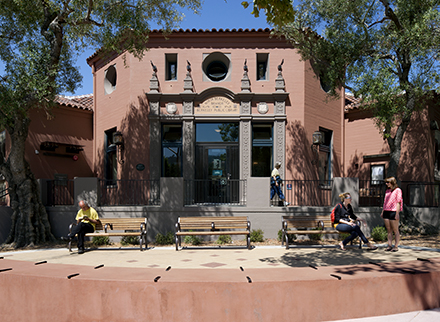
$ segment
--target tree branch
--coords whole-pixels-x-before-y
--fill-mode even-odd
[[[380,2],[384,5],[385,9],[385,15],[391,19],[399,30],[403,30],[404,29],[400,22],[398,18],[395,14],[393,10],[390,5],[388,0],[380,0]]]

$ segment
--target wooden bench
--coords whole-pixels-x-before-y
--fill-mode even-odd
[[[176,251],[180,245],[181,247],[181,236],[187,236],[200,235],[204,236],[209,235],[247,235],[247,248],[251,250],[250,239],[250,222],[246,216],[240,216],[238,217],[179,217],[175,226],[176,230],[175,235]]]
[[[140,250],[142,251],[143,249],[142,245],[145,244],[145,249],[147,249],[147,231],[148,227],[147,222],[147,218],[143,217],[138,218],[100,218],[99,222],[95,226],[95,232],[86,234],[85,237],[97,237],[106,236],[110,237],[115,236],[135,236],[139,237]],[[77,223],[74,223],[69,226],[69,233],[71,232],[73,227]],[[69,241],[69,251],[71,251],[71,241]]]
[[[330,216],[318,216],[298,215],[293,216],[282,216],[282,247],[286,242],[286,249],[289,249],[289,242],[288,235],[291,234],[337,234],[344,233],[335,229],[332,224]],[[362,248],[362,240],[359,238],[360,243],[358,248]]]

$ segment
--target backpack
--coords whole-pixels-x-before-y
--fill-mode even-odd
[[[333,209],[331,213],[331,222],[334,223],[335,217],[335,211],[338,206],[340,206],[340,204],[339,204],[337,205],[333,208]]]

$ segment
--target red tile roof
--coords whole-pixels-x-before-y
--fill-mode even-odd
[[[357,98],[354,97],[353,94],[349,93],[345,93],[345,111],[348,112],[349,110],[353,110],[358,109],[360,105],[361,99]]]
[[[267,28],[251,29],[245,28],[247,29],[238,28],[240,29],[235,29],[235,28],[231,30],[227,28],[228,29],[223,29],[221,28],[217,30],[216,28],[210,29],[185,29],[185,30],[181,28],[182,29],[174,30],[173,29],[172,34],[195,33],[203,34],[203,33],[207,34],[212,33],[269,33],[274,29]],[[100,49],[99,48],[96,52],[86,59],[87,62],[90,66],[90,61],[95,57],[97,56],[100,51]],[[155,30],[151,30],[150,34],[163,34],[164,31],[161,28],[160,30],[154,29]]]
[[[76,108],[91,111],[93,111],[93,94],[86,94],[88,95],[72,96],[58,96],[55,100],[57,103],[64,106]]]

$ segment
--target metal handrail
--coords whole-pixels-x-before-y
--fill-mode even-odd
[[[124,205],[128,206],[133,205],[160,205],[160,180],[140,180],[124,179],[114,180],[98,179],[99,198],[101,206],[117,206]]]
[[[243,179],[213,178],[215,179],[196,179],[184,180],[184,205],[187,206],[193,205],[206,206],[246,206],[247,180]]]
[[[65,180],[47,180],[47,205],[51,206],[66,205],[74,205],[74,179],[67,179]]]
[[[8,188],[4,188],[3,190],[0,190],[0,205],[6,205],[6,196],[10,195],[9,194]]]
[[[320,180],[284,180],[283,185],[283,189],[286,201],[292,206],[331,206],[332,201],[331,198],[331,194],[332,180],[326,180],[324,181]]]

